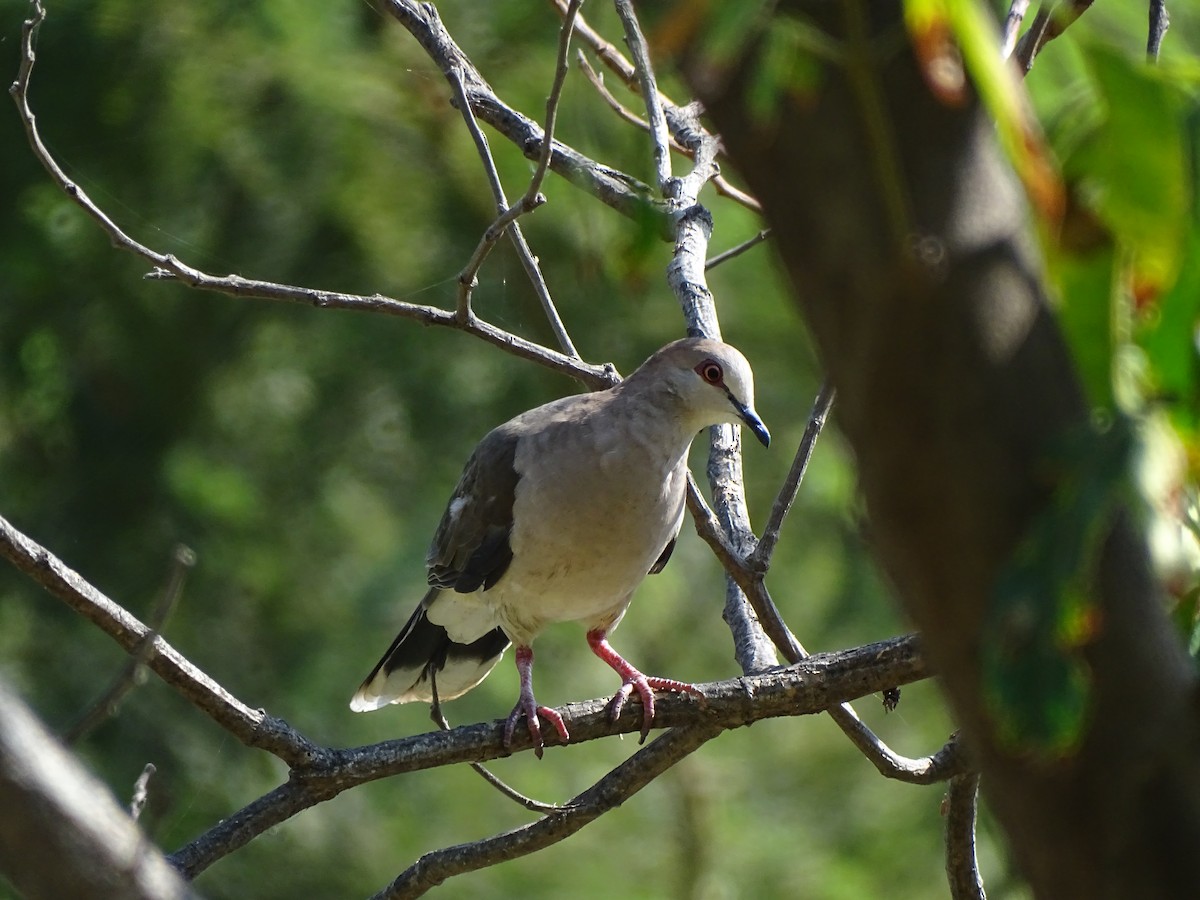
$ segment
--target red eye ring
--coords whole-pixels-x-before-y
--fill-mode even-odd
[[[723,369],[718,363],[710,359],[699,364],[696,368],[697,373],[708,383],[714,385],[721,385],[723,382]]]

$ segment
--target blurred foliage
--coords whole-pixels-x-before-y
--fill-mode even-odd
[[[425,546],[467,453],[492,424],[577,387],[463,335],[401,320],[241,300],[143,279],[146,264],[113,251],[100,231],[46,180],[10,111],[0,123],[0,512],[137,615],[149,614],[181,540],[200,557],[165,637],[241,699],[283,717],[317,742],[351,746],[427,730],[426,710],[407,707],[356,717],[347,699],[420,596]],[[404,30],[369,5],[292,0],[192,5],[59,0],[40,36],[32,100],[48,145],[73,178],[136,238],[210,271],[453,306],[458,274],[494,208],[473,147],[440,75]],[[881,780],[829,721],[772,721],[722,736],[619,809],[550,851],[454,880],[452,896],[706,897],[925,898],[942,890],[940,792]],[[529,816],[462,768],[372,783],[298,816],[216,865],[197,882],[207,897],[353,897],[375,892],[424,851],[513,828]],[[683,328],[663,275],[672,249],[554,177],[546,205],[524,223],[581,353],[627,371]],[[147,760],[158,766],[143,824],[168,851],[276,785],[285,774],[278,761],[242,747],[152,678],[77,749],[124,799]],[[836,435],[822,441],[777,554],[770,582],[789,624],[813,651],[857,644],[904,631],[859,538],[852,470]],[[1195,126],[1185,69],[1197,46],[1196,22],[1177,12],[1159,76],[1136,65],[1145,31],[1138,10],[1091,13],[1043,54],[1028,85],[1060,159],[1087,159],[1067,118],[1102,124],[1128,82],[1156,84],[1181,142],[1140,140],[1141,152],[1182,146],[1191,191]],[[710,273],[726,336],[750,356],[759,380],[759,405],[782,450],[747,449],[749,507],[761,522],[791,459],[819,380],[808,342],[769,252],[759,248]],[[52,727],[67,727],[124,661],[110,640],[6,568],[0,570],[0,668]],[[685,536],[670,566],[643,587],[615,643],[646,671],[702,681],[737,674],[720,612],[724,588],[717,565],[695,536]],[[503,98],[539,118],[552,72],[558,22],[548,6],[505,0],[439,3],[446,25]],[[1158,272],[1176,272],[1131,331],[1162,391],[1185,399],[1195,388],[1195,221],[1191,202],[1161,212],[1189,235]],[[597,159],[647,179],[651,163],[647,138],[620,123],[581,78],[570,77],[558,136]],[[633,752],[632,741],[609,740],[496,762],[496,772],[547,801],[568,798]],[[551,704],[610,693],[613,676],[587,652],[580,629],[562,625],[538,639],[539,700]],[[476,310],[495,324],[545,342],[551,337],[514,255],[502,244],[481,273]],[[859,711],[901,753],[932,752],[951,730],[932,685],[906,687],[899,712],[887,717],[867,698]],[[459,723],[505,715],[517,688],[510,663],[446,711]],[[715,253],[758,232],[754,216],[712,194]],[[0,69],[15,74],[22,1],[0,0]],[[1005,879],[993,832],[984,827],[980,847],[992,897],[1025,896]],[[509,195],[522,189],[531,166],[514,147],[491,140]],[[611,9],[599,3],[586,12],[607,35],[620,35]],[[1119,172],[1109,167],[1105,208],[1120,220]],[[790,72],[782,51],[805,42],[793,28],[777,49],[770,72]],[[1122,251],[1155,248],[1117,233]],[[685,91],[664,71],[662,87],[682,100]],[[1101,78],[1088,64],[1131,71]]]

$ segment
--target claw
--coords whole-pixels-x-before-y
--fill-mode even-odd
[[[516,724],[523,714],[526,718],[527,727],[535,754],[539,759],[543,757],[544,747],[539,718],[543,718],[553,726],[562,744],[569,743],[569,733],[560,714],[555,709],[537,705],[532,689],[532,667],[533,653],[531,647],[519,646],[516,650],[516,662],[520,678],[520,693],[518,701],[507,718],[503,733],[503,744],[506,749],[511,749]]]
[[[616,671],[623,678],[623,684],[609,703],[609,717],[613,722],[619,717],[628,698],[636,691],[643,705],[643,719],[639,743],[645,743],[654,719],[655,709],[654,690],[688,693],[703,699],[703,693],[693,685],[676,680],[644,675],[616,652],[607,641],[604,630],[588,631],[587,639],[594,653]]]

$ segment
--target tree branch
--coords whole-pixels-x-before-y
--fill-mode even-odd
[[[817,440],[823,429],[834,401],[835,391],[827,379],[822,385],[814,402],[807,425],[788,474],[776,497],[762,538],[752,554],[745,561],[749,568],[765,572],[769,568],[771,557],[777,543],[782,525],[796,498]]]
[[[461,71],[472,110],[477,117],[495,129],[535,162],[539,161],[545,134],[535,122],[502,102],[446,30],[433,4],[401,0],[381,0],[381,5],[409,31],[447,78],[455,68]],[[650,201],[650,188],[627,175],[600,164],[558,141],[553,141],[549,167],[570,182],[626,216],[641,221],[648,216],[662,218],[663,207]]]
[[[152,611],[146,636],[141,640],[121,671],[102,695],[80,717],[64,734],[63,741],[69,745],[74,744],[103,721],[114,714],[123,699],[136,684],[146,663],[155,638],[159,635],[180,597],[187,572],[195,563],[195,554],[187,547],[181,545],[175,548],[168,583],[159,601]]]
[[[290,765],[306,764],[322,751],[281,720],[246,706],[141,622],[98,590],[46,549],[14,528],[6,519],[0,516],[0,554],[30,578],[110,636],[130,655],[138,654],[146,641],[145,665],[193,705],[245,745],[268,751]]]
[[[606,812],[620,805],[672,766],[719,733],[717,729],[698,725],[673,729],[636,753],[590,788],[569,801],[564,810],[544,817],[535,823],[477,842],[449,847],[426,854],[382,891],[372,900],[397,900],[419,896],[453,876],[530,854],[565,839]]]
[[[1149,9],[1149,27],[1147,43],[1147,56],[1150,61],[1157,63],[1159,56],[1162,42],[1170,25],[1170,20],[1165,0],[1150,0]]]
[[[301,811],[360,784],[392,776],[451,764],[486,761],[531,748],[528,736],[518,734],[510,750],[502,745],[503,718],[356,748],[323,750],[302,765],[293,766],[289,781],[218,824],[169,858],[190,878],[265,831]],[[809,657],[798,665],[761,674],[698,685],[704,700],[681,694],[663,694],[657,698],[654,727],[727,730],[748,725],[761,719],[816,714],[836,703],[928,677],[916,636],[910,635],[857,648]],[[615,723],[609,718],[609,697],[563,705],[559,710],[570,730],[572,745],[616,734],[638,733],[642,727],[641,708],[631,703]],[[557,735],[545,735],[548,749],[557,744]]]
[[[1059,36],[1091,6],[1094,0],[1068,0],[1064,3],[1055,3],[1040,6],[1030,27],[1017,43],[1014,56],[1020,67],[1022,73],[1027,75],[1033,66],[1034,60],[1045,44]]]
[[[979,871],[976,853],[975,838],[979,775],[973,771],[950,778],[945,801],[945,826],[946,868],[952,900],[986,900],[982,878]]]
[[[155,266],[148,278],[160,280],[177,280],[193,288],[235,296],[305,304],[321,308],[378,312],[410,319],[424,324],[455,328],[473,335],[516,356],[533,361],[574,378],[591,388],[612,386],[618,380],[613,367],[591,365],[505,331],[472,316],[463,321],[454,313],[437,308],[404,302],[377,294],[368,296],[313,289],[245,278],[234,274],[218,277],[192,267],[170,254],[159,253],[131,238],[76,184],[70,180],[49,152],[41,138],[28,98],[28,91],[35,60],[34,44],[37,32],[45,17],[45,11],[40,2],[34,2],[34,16],[24,22],[22,34],[22,57],[17,79],[10,88],[33,153],[62,191],[107,233],[114,247],[141,257]]]

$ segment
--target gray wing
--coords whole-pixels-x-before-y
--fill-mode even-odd
[[[512,559],[510,540],[516,487],[519,477],[514,467],[519,431],[509,423],[493,430],[480,443],[468,461],[437,529],[427,555],[428,583],[434,587],[464,593],[492,587],[506,571]]]

